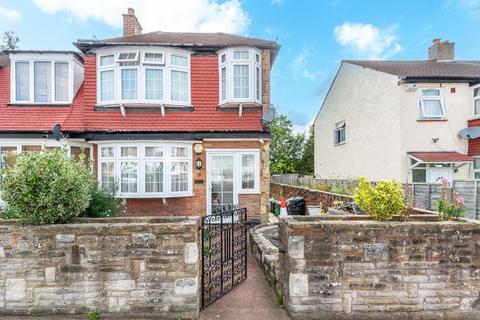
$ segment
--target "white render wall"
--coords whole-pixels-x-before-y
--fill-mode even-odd
[[[400,86],[401,96],[402,159],[402,163],[407,163],[407,152],[418,151],[428,151],[432,152],[447,151],[455,151],[466,154],[468,145],[467,140],[458,138],[458,132],[467,127],[467,120],[472,119],[473,109],[473,90],[468,84],[462,83],[441,84],[437,83],[419,83],[417,92],[407,92],[404,85]],[[445,112],[447,121],[419,121],[419,97],[421,88],[439,88],[443,90],[444,96]],[[454,176],[455,179],[465,179],[469,178],[470,170],[470,165],[465,165],[460,168]],[[404,182],[408,171],[407,165],[402,166],[402,177]],[[435,138],[439,139],[436,144],[431,140]],[[455,93],[451,93],[451,88],[455,88]]]
[[[323,105],[315,121],[315,175],[320,178],[333,179],[348,179],[364,176],[373,181],[394,178],[402,182],[408,181],[407,151],[456,151],[467,154],[467,141],[457,137],[457,132],[468,126],[466,121],[472,117],[472,88],[467,84],[458,83],[450,84],[418,84],[418,88],[443,88],[447,121],[418,121],[420,113],[419,100],[420,90],[408,93],[404,84],[399,85],[397,76],[392,75],[344,62],[341,66]],[[335,123],[346,119],[346,144],[335,146],[333,142],[333,132]],[[467,165],[460,168],[454,176],[455,179],[469,179],[471,166]],[[439,139],[437,143],[432,142],[433,137]],[[455,88],[455,93],[450,92],[451,87]]]
[[[401,145],[399,102],[399,94],[396,76],[390,75],[347,63],[343,63],[339,70],[335,80],[321,110],[315,121],[315,176],[323,178],[339,178],[346,179],[364,176],[371,180],[376,180],[388,178],[399,178],[401,174],[401,161],[400,157]],[[346,144],[335,146],[333,142],[333,132],[335,123],[346,120]]]

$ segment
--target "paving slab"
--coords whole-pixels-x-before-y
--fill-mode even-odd
[[[200,320],[221,320],[225,319],[232,320],[289,320],[290,318],[284,309],[277,304],[274,289],[270,287],[262,271],[249,251],[247,261],[247,279],[233,289],[224,296],[201,311]]]

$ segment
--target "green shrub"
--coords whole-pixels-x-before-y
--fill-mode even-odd
[[[318,190],[328,192],[332,191],[331,190],[330,186],[325,182],[322,182],[318,184]]]
[[[390,220],[394,215],[401,214],[406,207],[404,199],[404,195],[401,184],[394,180],[390,181],[380,181],[375,188],[371,186],[371,183],[366,178],[361,177],[358,182],[358,186],[355,190],[354,197],[356,204],[364,211],[375,219],[382,221]]]
[[[15,167],[4,172],[2,199],[6,201],[9,208],[15,212],[23,223],[32,224],[66,223],[83,213],[89,204],[93,185],[93,178],[91,170],[83,161],[78,162],[68,156],[65,149],[50,151],[44,149],[39,153],[27,153],[19,156]]]
[[[88,313],[87,318],[89,320],[99,320],[101,319],[100,314],[98,311],[92,311]]]
[[[120,206],[117,199],[114,197],[114,193],[106,191],[99,189],[95,189],[92,191],[90,204],[85,211],[84,214],[85,217],[114,217],[120,215],[121,211]]]

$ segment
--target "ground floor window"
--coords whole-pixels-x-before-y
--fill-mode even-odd
[[[90,158],[91,145],[84,142],[72,142],[38,139],[39,140],[31,139],[10,139],[8,140],[0,140],[0,169],[7,169],[15,166],[18,155],[22,153],[38,153],[42,151],[42,149],[50,150],[54,150],[62,148],[66,148],[67,152],[76,159],[80,159],[82,153],[87,164],[90,161],[91,157]],[[2,178],[0,175],[0,192],[2,188]]]
[[[155,143],[131,143],[99,144],[99,184],[103,189],[116,192],[118,197],[167,197],[192,195],[192,144]]]
[[[447,163],[420,163],[411,169],[411,179],[412,183],[439,183],[444,179],[451,182],[453,175],[453,168],[451,164]]]
[[[480,179],[480,157],[478,158],[474,158],[473,167],[473,171],[474,179]]]

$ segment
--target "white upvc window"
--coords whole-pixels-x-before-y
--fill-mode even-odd
[[[420,97],[421,119],[440,119],[445,118],[445,111],[444,104],[443,89],[437,88],[433,88],[429,89],[420,89]]]
[[[479,178],[480,180],[480,157],[476,157],[475,159],[474,157],[473,168],[473,178],[478,180]]]
[[[75,92],[79,87],[77,84],[83,80],[83,73],[81,63],[74,58],[72,54],[57,54],[13,53],[10,54],[11,64],[11,102],[19,104],[37,104],[41,105],[52,104],[71,104]]]
[[[110,188],[118,184],[116,196],[122,198],[144,198],[188,196],[192,196],[192,144],[164,143],[125,143],[99,144],[99,186],[103,188]]]
[[[253,48],[234,47],[219,51],[219,95],[221,104],[232,102],[241,103],[256,103],[261,104],[262,100],[261,87],[262,80],[261,57],[261,51]]]
[[[334,144],[337,145],[342,144],[346,142],[346,121],[340,121],[335,124],[334,133]]]
[[[190,81],[190,51],[165,48],[127,48],[122,47],[113,49],[102,49],[97,51],[97,78],[98,86],[97,105],[107,105],[127,103],[138,104],[161,104],[183,106],[191,106]]]
[[[480,85],[476,85],[478,86],[473,87],[473,108],[474,116],[480,116]]]
[[[159,52],[144,52],[144,60],[143,60],[145,64],[156,65],[164,65],[165,63],[165,57],[163,53]]]
[[[260,166],[259,152],[242,152],[239,154],[240,170],[240,193],[258,193],[260,188],[259,189]]]

